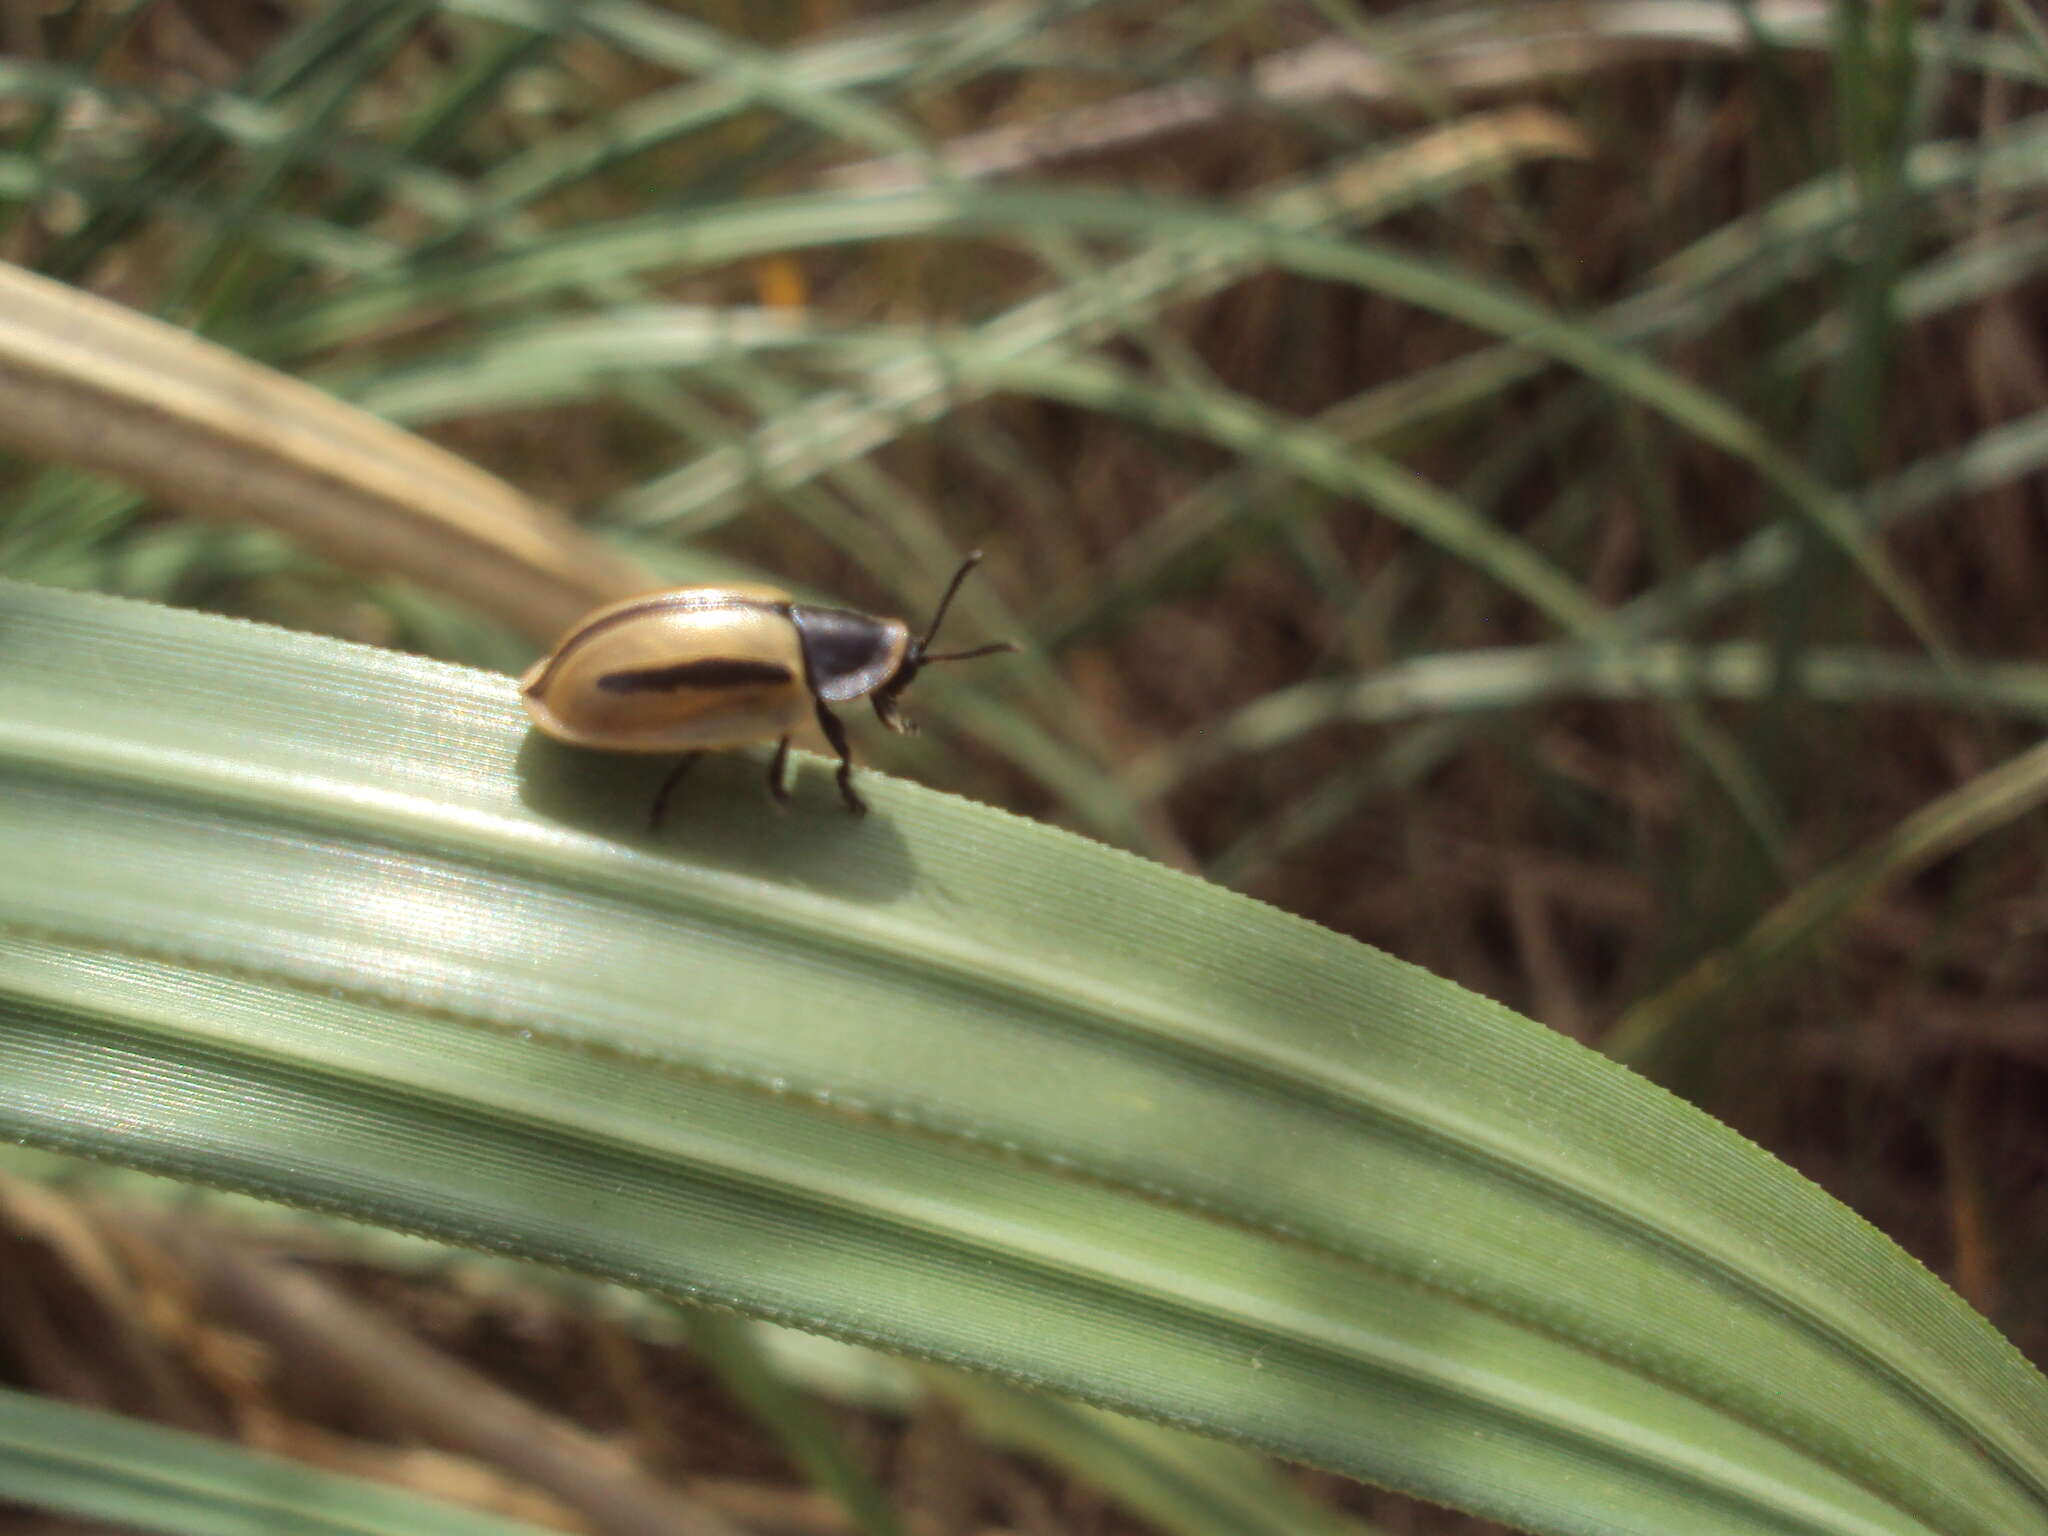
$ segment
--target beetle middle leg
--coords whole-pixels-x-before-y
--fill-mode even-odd
[[[658,830],[665,816],[668,803],[673,793],[687,772],[704,754],[699,751],[684,754],[665,779],[650,808],[648,824],[649,831]]]
[[[853,766],[848,741],[843,724],[832,714],[823,701],[816,701],[816,715],[822,731],[840,758],[837,780],[843,798],[849,811],[856,815],[865,815],[868,809],[866,803],[854,789],[851,780]]]
[[[768,769],[767,784],[769,792],[778,807],[788,807],[790,797],[787,779],[787,762],[790,739],[786,734],[780,740]]]

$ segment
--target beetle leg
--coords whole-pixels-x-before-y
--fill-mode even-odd
[[[790,797],[786,774],[790,738],[786,734],[780,740],[768,770],[767,783],[769,792],[778,807],[787,807]]]
[[[918,728],[916,722],[906,718],[898,711],[893,700],[878,692],[870,696],[873,708],[879,720],[886,728],[903,735],[916,735]]]
[[[815,703],[818,722],[829,743],[840,756],[840,766],[836,775],[840,791],[849,811],[856,815],[866,815],[867,805],[852,786],[851,777],[853,767],[848,741],[842,722],[820,700]]]
[[[650,809],[648,826],[650,832],[658,829],[664,819],[669,799],[687,772],[704,753],[700,751],[684,754],[666,778],[656,796]]]

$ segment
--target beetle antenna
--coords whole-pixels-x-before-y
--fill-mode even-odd
[[[953,576],[925,632],[916,642],[916,655],[921,659],[937,659],[924,657],[926,650],[935,637],[949,607],[966,576],[983,559],[983,552],[975,549],[967,555]]]
[[[1019,647],[1015,642],[1004,641],[990,644],[959,652],[921,655],[921,664],[928,664],[972,659],[996,653],[1017,651]]]

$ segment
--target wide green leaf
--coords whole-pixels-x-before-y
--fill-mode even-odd
[[[644,832],[646,800],[665,765],[571,752],[530,736],[505,678],[139,604],[0,587],[0,1133],[497,1249],[1046,1387],[1243,1440],[1547,1532],[2048,1533],[2048,1387],[1979,1317],[1879,1234],[1746,1141],[1609,1061],[1420,970],[1191,878],[982,807],[869,775],[873,817],[845,818],[820,767],[806,762],[791,814],[774,815],[744,754],[704,766],[662,836]]]

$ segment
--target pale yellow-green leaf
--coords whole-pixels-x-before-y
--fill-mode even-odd
[[[539,641],[548,642],[595,604],[651,586],[651,580],[555,514],[456,456],[301,383],[145,315],[0,262],[0,441],[10,447],[104,473],[202,516],[265,522],[349,566],[376,572],[399,572],[458,597]]]
[[[646,799],[665,765],[576,754],[530,737],[506,679],[142,605],[9,586],[0,607],[0,1133],[530,1257],[1039,1385],[1260,1445],[1544,1531],[2010,1536],[2048,1532],[2048,1387],[1979,1317],[1876,1232],[1749,1143],[1607,1060],[1402,962],[1135,857],[870,773],[868,820],[844,817],[820,764],[807,760],[788,816],[763,803],[757,754],[706,763],[659,838],[644,833]]]

